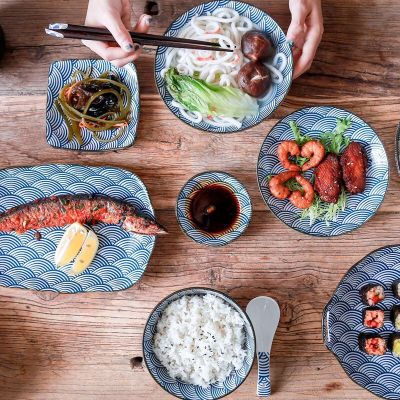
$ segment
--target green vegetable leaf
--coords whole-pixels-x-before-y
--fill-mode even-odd
[[[300,147],[309,141],[313,140],[312,139],[312,138],[306,135],[302,135],[300,129],[296,123],[296,122],[293,121],[289,121],[289,124],[292,131],[294,135],[295,140]]]
[[[309,161],[309,158],[300,156],[296,156],[295,158],[294,156],[294,160],[295,164],[299,166],[300,167],[302,167],[305,163]]]
[[[291,178],[285,184],[286,187],[292,192],[297,191],[297,190],[301,191],[302,194],[304,191],[303,187],[295,180],[297,179]]]
[[[238,118],[257,115],[259,111],[257,100],[237,88],[221,86],[208,83],[206,81],[186,75],[182,75],[174,68],[169,68],[165,74],[166,85],[172,97],[186,109],[192,112],[199,112],[204,116],[220,116]]]
[[[320,139],[321,143],[324,145],[326,152],[333,153],[339,155],[342,150],[348,146],[350,139],[344,136],[345,131],[351,126],[351,117],[340,119],[338,117],[336,126],[333,132],[326,132],[321,134]]]

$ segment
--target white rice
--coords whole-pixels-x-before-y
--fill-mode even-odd
[[[244,321],[238,312],[220,298],[211,294],[201,295],[185,296],[173,302],[167,306],[157,324],[157,329],[154,339],[153,349],[156,356],[165,367],[172,378],[177,378],[184,382],[206,387],[214,382],[223,382],[234,369],[238,370],[242,367],[247,351],[243,348],[245,340]]]

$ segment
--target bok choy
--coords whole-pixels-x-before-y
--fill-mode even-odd
[[[175,68],[169,68],[165,74],[166,85],[173,98],[178,102],[187,110],[193,112],[200,112],[202,115],[211,117],[220,116],[238,118],[242,118],[257,115],[259,110],[258,104],[256,99],[251,97],[239,89],[231,87],[226,87],[208,83],[206,81],[189,76],[180,74]]]

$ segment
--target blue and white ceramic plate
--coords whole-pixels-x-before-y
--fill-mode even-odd
[[[227,244],[238,238],[246,229],[250,223],[252,212],[252,206],[250,197],[244,185],[231,175],[224,172],[213,171],[198,174],[191,178],[182,188],[178,196],[176,208],[176,216],[183,232],[193,240],[201,244],[212,246],[222,246]],[[221,184],[228,188],[237,198],[239,205],[239,215],[234,225],[225,232],[218,234],[213,234],[200,230],[192,221],[190,215],[190,204],[195,192],[202,188],[215,183]]]
[[[173,293],[161,301],[152,311],[145,325],[143,337],[143,349],[144,359],[148,370],[157,383],[165,390],[169,393],[179,398],[187,400],[214,400],[219,399],[231,393],[235,390],[244,382],[251,370],[255,355],[255,334],[251,323],[247,315],[233,299],[224,293],[212,289],[204,288],[186,288]],[[184,383],[179,380],[171,378],[168,374],[167,370],[156,357],[153,350],[153,339],[156,329],[158,321],[166,307],[172,302],[184,296],[191,295],[204,295],[208,293],[218,297],[224,301],[240,314],[245,323],[245,340],[244,347],[247,351],[243,366],[240,370],[234,370],[226,379],[223,383],[217,383],[210,385],[206,388],[197,385]]]
[[[48,83],[46,113],[46,140],[52,146],[57,148],[73,150],[94,151],[101,151],[122,149],[133,145],[136,138],[136,133],[139,116],[139,89],[137,75],[135,66],[131,63],[122,68],[117,68],[107,61],[101,60],[82,60],[70,59],[72,60],[57,61],[52,63],[49,70]],[[81,146],[75,138],[69,142],[68,139],[68,128],[62,117],[56,107],[55,102],[59,95],[61,88],[73,80],[72,74],[76,71],[84,72],[91,71],[90,77],[97,77],[107,71],[111,71],[118,76],[121,82],[127,86],[131,93],[131,106],[130,121],[124,133],[117,140],[107,143],[103,143],[94,139],[91,132],[85,128],[82,131],[83,143]],[[102,137],[107,138],[112,138],[116,133],[117,129],[102,132]]]
[[[99,239],[99,249],[90,267],[78,276],[70,276],[68,272],[72,265],[56,268],[54,261],[55,250],[65,230],[64,227],[45,228],[40,230],[42,238],[36,241],[32,230],[20,235],[0,232],[0,286],[69,293],[96,291],[114,291],[128,288],[137,282],[145,271],[155,244],[155,237],[128,233],[119,226],[100,223],[92,227]],[[74,165],[53,164],[33,167],[11,168],[0,170],[0,213],[15,206],[53,195],[92,193],[103,194],[132,203],[140,212],[149,217],[154,217],[154,212],[145,185],[135,174],[122,169],[110,167],[93,167]]]
[[[388,186],[389,172],[388,160],[383,145],[375,131],[364,121],[354,114],[339,108],[327,106],[300,109],[280,120],[272,129],[262,144],[257,165],[257,173],[259,188],[264,201],[275,215],[288,226],[300,232],[316,236],[324,237],[335,236],[347,233],[361,226],[375,214],[383,200]],[[350,117],[352,123],[350,128],[346,130],[345,135],[353,141],[361,143],[366,152],[368,160],[368,167],[366,177],[366,187],[363,193],[355,195],[348,195],[348,199],[346,209],[339,213],[338,220],[327,225],[325,221],[316,221],[310,227],[310,220],[300,218],[301,211],[295,207],[287,200],[280,200],[271,195],[268,185],[268,176],[282,173],[284,169],[277,156],[277,149],[280,143],[285,140],[293,140],[294,137],[289,125],[289,121],[295,121],[300,128],[301,132],[315,138],[319,138],[321,133],[331,131],[335,128],[337,118]],[[305,176],[311,178],[313,171],[307,171]]]
[[[184,26],[190,23],[190,21],[194,16],[205,15],[211,13],[218,8],[225,7],[234,9],[241,15],[248,17],[261,30],[266,32],[269,36],[277,52],[281,52],[285,54],[288,59],[287,65],[283,71],[284,80],[281,84],[273,85],[273,90],[269,96],[259,102],[259,115],[243,119],[242,128],[232,127],[215,127],[203,121],[199,123],[194,123],[183,116],[177,107],[174,107],[171,103],[173,100],[166,87],[162,72],[166,65],[166,54],[167,48],[163,47],[159,47],[156,54],[155,63],[155,78],[157,87],[162,98],[170,110],[180,119],[186,123],[198,129],[214,133],[231,133],[247,129],[261,122],[269,116],[279,105],[283,101],[292,83],[293,61],[290,44],[286,40],[285,34],[276,22],[267,13],[252,5],[244,2],[224,0],[218,0],[201,4],[189,10],[173,22],[164,34],[164,35],[177,37]]]
[[[400,305],[400,300],[394,297],[391,287],[393,281],[400,278],[400,245],[381,248],[374,251],[365,257],[350,269],[344,276],[324,310],[322,322],[323,338],[325,345],[335,356],[345,371],[354,382],[376,395],[386,399],[400,400],[400,359],[393,356],[390,350],[383,356],[370,356],[360,350],[358,339],[360,333],[377,333],[386,339],[395,331],[390,319],[390,311],[394,305]],[[385,291],[385,300],[378,304],[379,308],[385,310],[385,323],[383,328],[377,329],[364,328],[362,313],[366,307],[361,301],[359,290],[364,286],[370,283],[382,285]]]

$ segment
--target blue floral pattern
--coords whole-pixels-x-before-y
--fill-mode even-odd
[[[388,161],[385,150],[378,136],[372,128],[359,117],[345,110],[334,107],[324,106],[326,107],[311,107],[298,110],[280,120],[272,129],[262,144],[257,165],[257,174],[259,187],[263,199],[273,213],[283,222],[290,227],[300,232],[321,237],[335,236],[347,233],[361,226],[374,215],[382,202],[388,187],[389,173]],[[293,140],[294,136],[289,125],[289,121],[295,121],[300,128],[301,132],[317,139],[324,132],[330,132],[335,128],[337,118],[344,118],[349,116],[352,122],[351,126],[344,135],[355,141],[361,143],[365,150],[368,158],[368,165],[366,177],[366,187],[363,193],[355,195],[349,195],[346,209],[339,213],[338,220],[327,225],[324,221],[316,221],[311,227],[308,219],[300,219],[301,211],[295,207],[287,200],[280,200],[271,195],[268,185],[268,177],[285,171],[277,156],[277,149],[280,143],[285,140]],[[313,171],[307,171],[305,176],[310,178]]]
[[[99,249],[89,268],[76,277],[68,274],[71,264],[58,269],[54,263],[54,252],[65,230],[65,227],[44,228],[40,230],[41,239],[36,241],[33,230],[22,234],[0,232],[0,286],[14,287],[68,293],[96,291],[113,291],[125,289],[136,283],[144,273],[155,244],[155,237],[128,233],[119,226],[100,223],[92,227],[99,239]],[[154,218],[154,212],[145,186],[136,175],[126,170],[112,167],[93,167],[74,165],[51,164],[34,167],[21,167],[0,170],[0,212],[36,199],[56,195],[66,194],[99,193],[129,202],[145,215]]]

